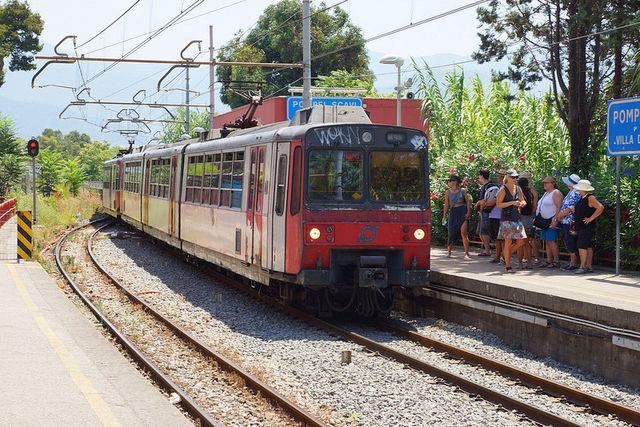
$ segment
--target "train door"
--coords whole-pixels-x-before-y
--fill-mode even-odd
[[[103,175],[103,184],[102,201],[102,205],[106,207],[111,208],[111,170],[111,166],[109,166],[104,168]]]
[[[114,202],[114,210],[120,211],[121,193],[121,187],[120,183],[121,171],[122,162],[117,162],[113,167],[113,187],[112,187],[115,193]]]
[[[176,235],[176,220],[175,216],[176,198],[176,187],[177,165],[177,156],[172,156],[170,166],[169,191],[169,216],[168,214],[169,222],[169,235]]]
[[[151,159],[147,159],[146,162],[143,180],[142,208],[142,214],[141,216],[143,224],[149,224],[149,197],[150,189],[151,167]]]
[[[288,172],[288,156],[290,143],[277,143],[273,158],[272,167],[272,197],[270,198],[273,202],[270,214],[269,221],[270,235],[268,253],[272,254],[269,260],[269,269],[276,271],[284,271],[285,267],[286,216],[286,212]]]
[[[265,147],[256,147],[251,149],[250,160],[250,178],[247,211],[247,220],[251,237],[249,242],[249,247],[246,253],[251,255],[250,262],[258,265],[262,265],[262,219],[264,174],[265,154]]]

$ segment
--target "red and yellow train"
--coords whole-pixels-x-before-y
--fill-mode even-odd
[[[363,109],[355,107],[327,108],[316,107],[298,113],[292,121],[233,131],[224,136],[201,138],[171,145],[143,147],[104,163],[103,207],[106,212],[191,255],[237,273],[255,282],[268,286],[286,300],[311,307],[318,312],[353,311],[366,316],[390,310],[396,288],[423,286],[429,281],[430,257],[430,211],[427,136],[419,130],[371,123]]]

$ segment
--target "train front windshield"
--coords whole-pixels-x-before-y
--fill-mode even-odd
[[[421,153],[417,151],[403,151],[390,149],[365,151],[359,150],[342,150],[310,149],[308,160],[308,180],[307,193],[309,202],[325,202],[347,204],[369,202],[401,203],[422,202],[425,197],[424,175],[420,169],[423,162]]]

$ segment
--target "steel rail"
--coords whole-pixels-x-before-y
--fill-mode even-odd
[[[462,359],[467,362],[479,365],[487,369],[495,371],[521,381],[526,384],[540,387],[551,394],[562,395],[570,402],[581,405],[588,405],[591,409],[604,414],[613,414],[624,421],[636,425],[640,425],[640,412],[633,409],[599,397],[575,389],[545,378],[535,375],[505,363],[497,361],[425,336],[387,322],[377,321],[374,326],[380,329],[408,339],[421,345],[431,347]]]
[[[275,309],[279,310],[329,332],[342,337],[387,357],[405,364],[418,370],[443,379],[448,382],[457,386],[472,394],[480,395],[487,400],[525,415],[532,420],[546,425],[563,426],[577,426],[577,424],[529,404],[510,397],[497,391],[493,390],[415,358],[353,332],[344,329],[338,326],[315,317],[295,308],[281,303],[253,288],[249,288],[238,281],[206,266],[205,270],[217,279],[232,286],[241,291],[256,298]]]
[[[212,427],[217,427],[221,425],[212,418],[176,384],[168,377],[150,360],[126,338],[88,298],[79,288],[64,268],[60,259],[60,254],[62,245],[68,236],[84,227],[104,221],[109,218],[102,218],[74,228],[68,231],[58,242],[55,249],[55,257],[58,268],[74,290],[102,324],[108,328],[111,332],[136,360],[144,366],[156,379],[160,383],[180,396],[182,404],[194,419],[204,425]],[[111,223],[107,223],[104,227]]]
[[[231,360],[216,352],[204,343],[192,335],[183,328],[170,320],[163,315],[151,304],[143,300],[117,279],[98,261],[91,248],[93,237],[109,224],[97,229],[90,237],[87,246],[87,248],[90,256],[96,267],[112,281],[119,289],[123,290],[132,301],[143,306],[145,310],[151,314],[168,327],[178,336],[195,346],[200,352],[213,359],[228,370],[242,377],[251,388],[274,400],[278,405],[292,416],[298,421],[302,422],[309,426],[324,427],[327,425],[307,412],[295,403],[284,396],[271,387],[249,373]]]

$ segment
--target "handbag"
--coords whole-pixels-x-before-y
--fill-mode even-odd
[[[546,230],[549,228],[552,221],[552,218],[544,218],[540,213],[540,207],[542,204],[542,202],[548,193],[542,197],[542,198],[539,203],[533,222],[533,226],[541,230]]]
[[[552,218],[545,219],[538,212],[535,217],[532,225],[539,229],[543,230],[547,230],[549,228],[552,221]]]

